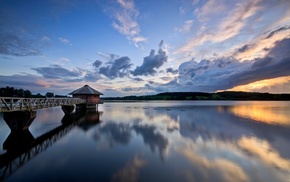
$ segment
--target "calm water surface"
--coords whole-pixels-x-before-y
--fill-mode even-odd
[[[143,102],[121,103],[105,103],[99,108],[99,112],[89,112],[86,116],[76,114],[70,117],[65,117],[60,107],[38,110],[36,118],[30,127],[28,134],[23,134],[22,138],[27,138],[29,144],[35,147],[13,161],[8,169],[4,167],[0,169],[0,173],[6,181],[143,181],[266,181],[290,181],[290,102],[251,102],[200,101],[190,102],[172,101],[168,102]],[[0,114],[0,157],[4,158],[14,148],[6,150],[4,144],[10,146],[20,145],[10,134],[10,130]],[[22,164],[16,163],[22,160]]]

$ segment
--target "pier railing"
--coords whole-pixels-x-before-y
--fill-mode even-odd
[[[0,112],[8,112],[17,111],[34,110],[46,108],[51,107],[62,106],[78,104],[86,103],[86,101],[82,99],[78,98],[26,98],[8,97],[0,97]]]

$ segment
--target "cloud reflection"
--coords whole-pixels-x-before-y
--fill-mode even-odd
[[[236,107],[231,107],[230,112],[238,116],[247,118],[260,122],[268,124],[272,124],[281,125],[290,126],[290,114],[289,110],[285,109],[276,109],[272,107],[264,106],[234,106]]]
[[[163,154],[168,145],[168,141],[164,136],[159,133],[155,131],[157,129],[153,126],[149,126],[135,125],[133,128],[137,134],[141,134],[143,138],[144,142],[144,143],[149,145],[152,152],[154,152],[156,148],[158,148],[161,160],[163,161],[164,159]]]
[[[249,180],[243,169],[237,164],[227,159],[218,158],[213,160],[209,159],[204,156],[194,152],[193,150],[188,148],[183,148],[185,149],[181,149],[177,152],[179,152],[191,162],[194,167],[195,171],[189,176],[188,177],[189,173],[187,173],[187,178],[190,178],[189,177],[194,181],[206,180],[206,179],[210,181],[226,181],[230,182],[231,181],[242,182],[249,181]]]
[[[103,127],[99,132],[109,131],[118,133],[112,138],[116,143],[123,144],[131,143],[128,147],[136,146],[134,143],[138,141],[138,147],[142,147],[138,136],[142,137],[145,146],[149,146],[152,153],[158,151],[162,162],[166,163],[168,168],[169,173],[174,170],[174,174],[169,174],[164,178],[169,179],[173,179],[177,173],[181,180],[196,181],[286,181],[290,175],[290,161],[288,141],[290,135],[289,126],[281,123],[287,123],[286,119],[288,106],[278,107],[272,102],[266,106],[261,105],[261,102],[252,105],[248,104],[228,104],[233,102],[228,102],[224,105],[212,105],[208,106],[204,102],[202,106],[196,105],[163,105],[157,106],[144,104],[138,105],[139,103],[133,105],[129,104],[125,106],[115,106],[106,117],[110,118]],[[142,155],[147,162],[149,167],[153,159],[149,156],[140,148]],[[266,117],[255,117],[249,114],[245,117],[247,111],[255,112],[259,112]],[[177,167],[171,166],[172,162],[178,160]],[[101,133],[97,136],[104,137],[108,137],[107,134]],[[141,155],[138,152],[133,155]],[[129,174],[129,172],[123,172],[123,174]],[[126,136],[126,140],[121,139]]]
[[[115,174],[113,176],[112,181],[125,182],[133,182],[138,181],[138,177],[139,171],[146,163],[147,162],[142,159],[141,159],[137,156],[135,156],[134,159],[127,164],[122,168]]]
[[[122,123],[118,124],[114,123],[109,123],[104,126],[105,127],[100,128],[100,131],[101,133],[106,135],[107,139],[108,139],[111,146],[114,146],[115,143],[126,144],[128,144],[131,137],[131,130],[130,126]]]
[[[104,140],[108,142],[104,143],[103,147],[107,148],[107,147],[111,148],[119,144],[124,145],[128,145],[130,141],[133,137],[134,136],[133,132],[137,134],[142,136],[144,143],[144,144],[149,145],[150,148],[152,152],[154,152],[158,149],[160,156],[161,160],[163,160],[163,155],[169,143],[165,136],[158,132],[156,126],[142,125],[139,123],[142,122],[138,120],[131,125],[123,123],[109,122],[97,129],[93,135],[93,138],[98,141],[102,141]]]
[[[239,139],[238,144],[241,148],[258,158],[262,161],[268,164],[273,166],[278,169],[280,169],[286,172],[290,175],[290,159],[286,159],[281,157],[279,154],[267,141],[258,139],[254,137],[246,137],[244,136]]]

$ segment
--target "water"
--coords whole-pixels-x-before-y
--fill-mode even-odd
[[[222,101],[176,101],[164,102],[153,102],[111,103],[105,103],[99,108],[99,112],[92,112],[85,116],[76,116],[72,118],[63,118],[64,115],[60,108],[50,108],[37,111],[37,116],[29,130],[35,141],[42,141],[46,137],[55,137],[55,141],[47,145],[42,144],[42,150],[38,150],[38,153],[32,151],[30,157],[23,157],[25,162],[10,173],[6,171],[4,181],[140,181],[270,181],[290,181],[290,102],[254,102],[250,101],[244,102]],[[0,123],[0,144],[4,143],[11,132],[1,116]],[[58,127],[60,131],[44,134]],[[0,155],[4,156],[7,151],[1,148]],[[62,135],[55,134],[63,131]],[[75,123],[69,123],[73,119]]]

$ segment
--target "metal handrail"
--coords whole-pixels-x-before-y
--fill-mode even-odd
[[[28,98],[10,97],[0,97],[0,112],[7,112],[18,111],[33,110],[59,106],[72,105],[85,103],[87,102],[83,99],[79,98]]]

